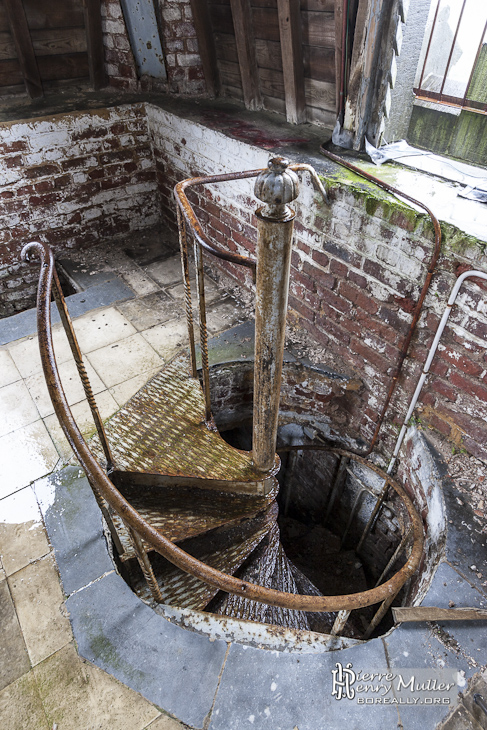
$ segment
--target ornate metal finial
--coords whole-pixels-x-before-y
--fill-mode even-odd
[[[269,169],[260,173],[255,182],[254,192],[257,198],[267,205],[259,213],[264,217],[278,220],[287,218],[293,213],[287,204],[294,200],[298,196],[299,190],[299,183],[297,175],[292,171],[287,169],[290,161],[283,157],[274,157],[269,160],[268,165]]]

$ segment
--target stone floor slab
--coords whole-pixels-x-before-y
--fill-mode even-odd
[[[73,453],[69,444],[64,434],[56,415],[52,414],[44,419],[45,424],[60,456],[66,461],[72,457]],[[82,434],[86,438],[90,438],[96,431],[90,408],[86,400],[71,406],[70,410]],[[105,420],[115,413],[119,408],[117,403],[109,391],[105,390],[94,397],[102,420]]]
[[[365,644],[339,652],[327,652],[320,654],[297,654],[261,650],[236,644],[231,645],[209,725],[209,730],[240,730],[244,728],[263,730],[315,730],[319,728],[361,730],[366,727],[396,728],[399,716],[394,706],[358,706],[357,700],[337,699],[332,696],[332,674],[338,660],[344,665],[350,663],[355,670],[387,669],[386,657],[381,640],[377,639]]]
[[[116,401],[119,406],[122,406],[145,385],[146,382],[158,372],[160,368],[157,368],[137,376],[118,385],[111,388],[109,391]]]
[[[119,576],[112,573],[70,597],[66,604],[69,612],[80,654],[137,691],[141,692],[150,701],[195,728],[202,728],[206,716],[211,708],[226,650],[226,644],[185,630],[168,622],[139,600]]]
[[[165,287],[180,283],[182,279],[182,273],[181,260],[179,255],[176,255],[164,260],[156,262],[144,267],[145,270],[149,276],[157,282],[160,286]],[[195,273],[193,262],[190,262],[190,277],[194,279]]]
[[[14,493],[25,486],[49,473],[54,469],[59,457],[52,440],[42,420],[38,420],[31,424],[0,438],[0,462],[2,466],[2,479],[0,483],[0,499]]]
[[[162,715],[149,725],[145,730],[184,730],[185,727],[181,723],[167,715]]]
[[[52,725],[49,725],[38,690],[33,672],[29,672],[0,692],[0,725],[5,730],[52,730]]]
[[[36,560],[49,553],[50,547],[39,507],[33,489],[29,486],[0,501],[0,552],[4,569],[7,575],[11,575]]]
[[[35,403],[30,394],[24,382],[20,380],[0,388],[0,412],[2,416],[0,419],[0,437],[18,429],[28,425],[39,419],[39,413]]]
[[[31,662],[34,666],[62,647],[72,639],[71,629],[64,608],[64,600],[53,556],[49,555],[17,572],[12,576],[8,580],[12,596]]]
[[[136,333],[136,329],[130,323],[117,309],[111,307],[106,309],[94,311],[76,319],[74,323],[77,338],[82,352],[87,353],[117,342],[118,341]]]
[[[117,343],[91,352],[87,357],[107,387],[117,385],[141,373],[156,368],[162,364],[160,358],[140,333],[121,340]]]
[[[226,330],[247,318],[243,309],[239,308],[234,300],[227,300],[208,309],[207,314],[207,323],[208,331],[213,334]]]
[[[51,727],[57,726],[61,730],[78,730],[92,728],[99,730],[142,730],[153,719],[159,716],[159,711],[139,694],[122,685],[103,671],[84,662],[78,656],[74,644],[70,643],[35,667],[34,672],[45,711]]]
[[[9,352],[14,361],[16,366],[23,378],[42,372],[42,366],[39,349],[39,345],[37,336],[33,336],[12,344],[9,348]],[[72,355],[66,335],[60,324],[52,327],[53,342],[54,350],[58,366],[62,363],[71,359]]]
[[[173,356],[178,349],[188,344],[188,333],[186,319],[181,319],[177,320],[172,320],[163,324],[158,325],[142,332],[141,334],[145,339],[158,354],[162,358],[167,361]]]
[[[68,403],[70,406],[80,402],[86,398],[84,389],[74,360],[70,360],[63,363],[58,366],[59,374]],[[52,403],[46,383],[44,373],[40,372],[31,376],[24,381],[42,419],[54,413],[54,409]],[[85,363],[86,370],[92,390],[95,395],[106,389],[105,386],[95,371],[89,363]]]
[[[64,591],[68,596],[114,568],[107,551],[106,541],[103,532],[101,513],[83,471],[76,467],[70,466],[35,484],[35,492],[40,504],[46,525],[55,554],[56,561],[61,574]]]
[[[10,592],[7,581],[0,581],[0,691],[30,670],[31,665]]]
[[[21,376],[8,350],[0,350],[0,387],[7,385],[20,380]]]
[[[146,296],[119,304],[117,308],[131,323],[139,332],[150,328],[156,325],[183,315],[180,305],[171,300],[165,292],[160,291]]]

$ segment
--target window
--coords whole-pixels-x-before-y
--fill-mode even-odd
[[[447,104],[451,104],[487,113],[487,3],[483,0],[434,0],[431,7],[421,54],[414,91],[418,97]]]

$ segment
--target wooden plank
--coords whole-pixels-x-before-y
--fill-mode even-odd
[[[52,0],[23,0],[23,4],[28,24],[30,29],[56,28],[69,27],[77,27],[84,24],[84,19],[83,8],[79,0],[62,0],[62,2],[55,2]]]
[[[288,122],[294,124],[303,123],[306,119],[304,84],[304,70],[302,54],[301,20],[300,13],[300,0],[278,0],[278,10],[284,82],[286,107],[286,117]]]
[[[4,60],[0,61],[0,86],[3,87],[14,85],[24,84],[24,78],[17,59],[11,59],[9,60]]]
[[[221,5],[209,2],[209,12],[212,26],[215,33],[222,33],[234,35],[234,30],[232,14],[230,6]]]
[[[324,127],[326,127],[329,133],[328,139],[331,139],[331,134],[336,122],[336,111],[330,111],[307,105],[306,108],[308,122],[314,124]],[[324,141],[327,141],[326,137]]]
[[[336,111],[336,89],[334,83],[322,82],[306,78],[304,82],[306,99],[306,103],[311,106],[334,112]]]
[[[301,11],[302,23],[302,33],[303,43],[307,45],[331,48],[335,48],[335,22],[334,13],[323,12]]]
[[[280,42],[279,21],[279,17],[276,9],[272,8],[252,8],[252,22],[254,35],[256,39],[260,39]]]
[[[223,85],[242,89],[239,64],[237,63],[222,60],[218,62],[220,79],[220,83]]]
[[[89,69],[89,74],[92,87],[96,90],[101,88],[106,85],[106,81],[104,51],[103,37],[101,21],[101,5],[100,0],[83,0],[85,25],[86,30],[87,46]]]
[[[22,4],[22,0],[4,0],[6,10],[12,36],[15,46],[17,56],[27,92],[31,98],[39,98],[43,96],[43,90],[35,55],[24,9]]]
[[[76,28],[37,30],[31,31],[32,43],[36,57],[44,55],[56,55],[64,53],[77,52],[85,52],[87,48],[86,35],[84,27]],[[10,32],[0,32],[0,60],[16,58],[15,46]]]
[[[251,3],[252,8],[259,7],[269,8],[273,8],[277,11],[277,0],[250,0],[250,5]]]
[[[10,32],[8,19],[5,8],[3,4],[4,3],[0,3],[0,32]]]
[[[259,68],[267,68],[282,71],[282,59],[280,43],[278,42],[260,39],[256,39],[256,51],[257,61]]]
[[[305,77],[311,78],[318,81],[335,82],[335,50],[303,45],[302,49],[303,51],[304,73]]]
[[[259,71],[259,76],[261,93],[266,96],[276,98],[285,101],[285,91],[284,76],[282,71],[260,68]]]
[[[216,33],[214,36],[215,40],[216,56],[218,60],[223,60],[238,63],[238,58],[235,38],[233,35],[220,33]]]
[[[342,46],[343,44],[343,0],[334,0],[335,4],[335,60],[334,58],[335,66],[336,96],[336,111],[338,116],[342,108],[344,101],[343,95],[344,91],[341,86],[343,67],[343,56],[344,50]]]
[[[252,30],[251,9],[249,0],[231,0],[231,6],[240,70],[243,92],[245,106],[249,109],[255,110],[262,108],[262,102],[260,94],[254,35]]]
[[[39,71],[42,79],[46,81],[89,77],[89,62],[87,53],[81,53],[79,54],[66,54],[55,56],[42,56],[38,58]]]
[[[417,606],[419,607],[392,607],[394,622],[411,622],[434,621],[462,621],[483,620],[487,620],[487,610],[475,608],[449,608],[427,607]]]
[[[191,9],[198,42],[198,48],[202,63],[208,94],[213,97],[217,96],[219,92],[219,82],[215,42],[207,0],[191,0]]]
[[[32,43],[36,56],[47,55],[56,55],[64,53],[87,52],[87,40],[84,26],[77,28],[69,28],[33,30],[31,32]]]
[[[224,84],[222,79],[221,81],[221,96],[228,97],[232,99],[237,99],[243,101],[243,92],[241,87],[232,87],[234,86]]]
[[[320,11],[335,12],[335,0],[301,0],[301,8],[304,10],[316,11]],[[343,0],[341,0],[341,4],[343,5]]]
[[[286,112],[285,103],[284,99],[279,99],[263,95],[263,108],[270,111],[284,115]]]
[[[0,33],[0,60],[7,60],[16,58],[16,51],[14,42],[10,32],[6,31]]]

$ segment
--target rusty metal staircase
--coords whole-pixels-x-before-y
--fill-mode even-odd
[[[42,262],[38,294],[38,330],[42,364],[54,408],[66,436],[85,472],[111,533],[122,571],[130,575],[132,585],[143,599],[299,629],[342,633],[352,609],[381,603],[362,638],[368,638],[387,611],[398,592],[416,570],[421,559],[423,540],[421,521],[407,495],[391,477],[369,464],[385,481],[374,514],[379,511],[389,489],[395,490],[404,502],[411,523],[406,537],[414,540],[406,563],[388,580],[367,591],[339,596],[325,596],[289,561],[280,542],[277,521],[277,474],[280,462],[275,454],[294,213],[288,205],[299,193],[295,169],[311,172],[315,185],[326,200],[326,194],[314,170],[306,165],[289,165],[287,161],[277,157],[269,162],[269,169],[187,180],[176,186],[181,255],[189,338],[189,360],[182,356],[151,379],[105,426],[100,417],[55,268],[52,252],[46,244],[31,243],[23,248],[24,260],[36,253]],[[254,373],[253,451],[235,449],[223,440],[214,424],[211,408],[202,250],[256,272],[256,343]],[[189,186],[258,176],[255,193],[266,205],[256,212],[259,228],[258,261],[216,248],[203,232],[184,191]],[[78,429],[65,398],[54,355],[49,304],[53,293],[97,428],[97,435],[88,446]],[[188,254],[188,228],[193,240],[196,266],[202,372],[197,369]],[[342,461],[351,457],[343,451],[333,449]]]

